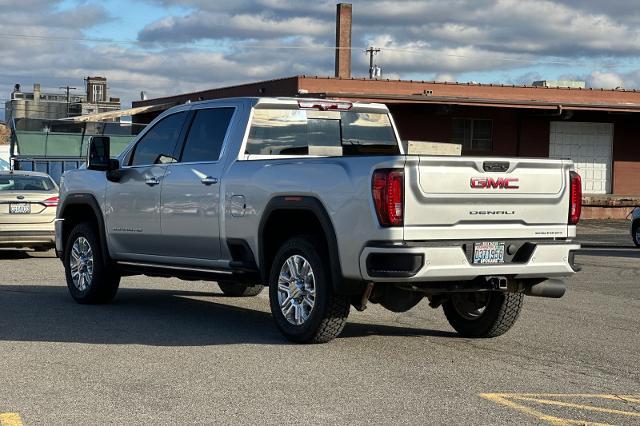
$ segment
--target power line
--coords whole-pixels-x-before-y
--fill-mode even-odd
[[[67,86],[59,87],[59,89],[66,89],[66,110],[67,116],[69,116],[70,102],[70,90],[77,90],[77,88],[75,87],[70,87],[69,85],[65,85]]]
[[[72,41],[113,44],[152,45],[161,45],[167,42],[161,42],[142,40],[124,40],[100,38],[67,37],[57,36],[45,36],[21,34],[16,34],[2,33],[0,38],[18,38],[31,39],[51,42],[60,41]],[[338,49],[353,50],[361,50],[365,47],[339,47],[327,45],[299,45],[277,44],[257,44],[237,43],[231,47],[247,49],[271,49],[275,50],[288,49],[316,50],[321,49],[334,50]],[[502,56],[495,56],[485,55],[482,59],[502,62],[523,63],[546,65],[556,65],[575,66],[579,62],[571,60],[538,60],[534,58],[510,58]],[[422,55],[426,54],[465,59],[481,59],[476,56],[461,54],[441,52],[426,48],[417,49],[394,47],[381,47],[380,51],[397,52]],[[200,46],[219,47],[225,47],[230,45],[222,46],[209,43],[200,43]],[[613,68],[619,65],[614,64],[606,64],[602,66],[608,68]]]
[[[374,56],[378,54],[379,53],[381,49],[379,48],[369,47],[369,48],[365,50],[365,53],[369,54],[369,79],[374,79],[377,73],[375,67],[374,69],[374,64],[373,60]]]

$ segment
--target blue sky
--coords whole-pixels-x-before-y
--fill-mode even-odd
[[[151,97],[299,74],[333,75],[336,1],[264,0],[213,1],[209,0],[104,0],[0,0],[3,18],[0,22],[0,99],[7,99],[15,82],[22,84],[25,90],[37,82],[46,90],[58,91],[59,86],[70,85],[81,88],[83,78],[89,75],[105,75],[109,80],[110,95],[122,98],[125,108],[144,91]],[[536,79],[582,79],[591,87],[640,89],[640,9],[631,0],[353,0],[353,75],[359,77],[367,75],[367,58],[362,50],[371,44],[382,49],[376,60],[385,78],[515,84],[529,84]]]
[[[110,12],[110,19],[103,24],[99,24],[84,31],[88,38],[100,38],[124,40],[137,40],[138,31],[148,25],[167,16],[183,16],[190,12],[191,8],[179,6],[166,6],[150,2],[142,1],[104,0],[99,2],[106,10]],[[73,10],[87,1],[69,0],[65,0],[57,6],[58,10]],[[119,12],[126,9],[126,13]]]

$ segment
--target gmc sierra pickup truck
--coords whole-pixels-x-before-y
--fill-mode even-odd
[[[406,312],[426,297],[433,308],[442,307],[449,322],[462,336],[491,337],[505,333],[516,321],[525,295],[561,298],[566,288],[559,278],[575,274],[574,253],[581,247],[573,242],[581,207],[581,182],[570,160],[514,158],[427,156],[406,154],[387,108],[379,104],[292,98],[238,98],[183,104],[161,114],[116,158],[110,158],[108,138],[96,137],[90,143],[86,169],[68,171],[63,175],[56,224],[56,250],[64,265],[69,293],[78,303],[105,303],[115,296],[122,276],[136,274],[217,281],[222,291],[228,296],[255,296],[267,285],[271,311],[278,329],[294,342],[326,342],[340,334],[352,306],[360,310],[373,302],[395,312]]]

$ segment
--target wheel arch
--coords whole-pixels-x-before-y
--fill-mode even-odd
[[[293,217],[303,219],[311,219],[313,222],[306,222],[314,235],[320,230],[329,256],[330,268],[334,290],[339,291],[342,278],[342,271],[340,261],[338,245],[334,227],[330,217],[323,204],[316,197],[293,195],[289,196],[278,196],[271,199],[268,203],[260,221],[258,233],[258,256],[260,264],[260,271],[263,281],[267,283],[272,262],[279,245],[288,239],[296,235],[305,235],[295,222],[288,222]],[[284,222],[288,225],[287,231],[277,241],[268,241],[273,233],[273,230],[268,229],[268,225],[277,225]]]
[[[92,194],[84,193],[67,195],[60,207],[58,218],[64,219],[63,225],[61,246],[63,255],[66,251],[66,245],[68,237],[74,225],[83,222],[90,221],[94,222],[99,234],[101,248],[104,254],[105,262],[109,257],[109,253],[106,236],[104,217],[97,201]]]

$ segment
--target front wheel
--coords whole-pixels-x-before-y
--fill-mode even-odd
[[[297,237],[289,240],[280,247],[274,259],[269,280],[269,291],[271,312],[279,329],[289,340],[299,343],[325,343],[338,336],[342,331],[346,323],[350,307],[350,300],[342,295],[335,294],[329,268],[326,262],[327,256],[320,256],[324,252],[322,243],[313,237]]]
[[[108,260],[100,245],[98,231],[92,223],[81,223],[74,226],[69,235],[65,248],[64,263],[66,279],[69,292],[76,302],[83,304],[94,304],[110,302],[116,294],[119,286],[120,276],[117,272],[107,266]]]
[[[452,294],[448,301],[443,304],[443,310],[448,321],[455,330],[464,337],[481,338],[497,337],[505,333],[514,325],[521,311],[524,295],[520,293],[486,292],[472,292]]]

